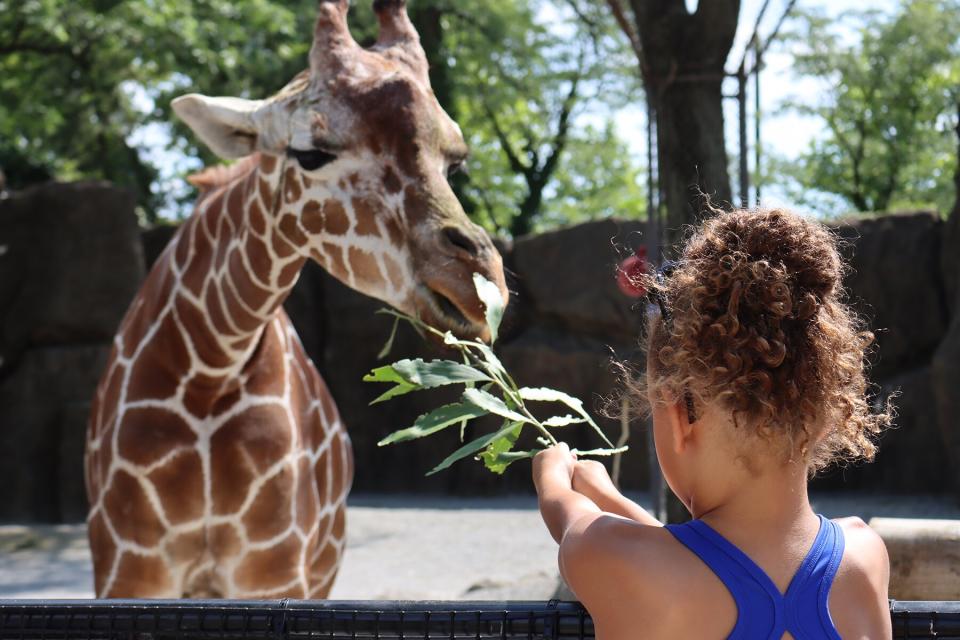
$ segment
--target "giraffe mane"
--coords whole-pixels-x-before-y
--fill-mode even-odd
[[[189,175],[186,179],[188,183],[198,188],[200,193],[198,200],[202,199],[219,188],[247,175],[258,165],[260,158],[260,152],[253,153],[229,165],[216,165],[207,167],[196,173]]]

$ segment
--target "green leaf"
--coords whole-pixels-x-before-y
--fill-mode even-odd
[[[394,370],[392,365],[376,368],[362,378],[364,382],[374,382],[395,383],[395,386],[372,401],[371,404],[375,404],[410,392],[419,389],[420,387],[407,381],[401,374]]]
[[[612,448],[597,449],[582,451],[575,449],[571,450],[571,452],[578,456],[596,456],[603,457],[617,455],[625,452],[630,448],[627,446],[622,446],[624,447]]]
[[[447,360],[435,360],[428,362],[421,359],[407,360],[396,361],[392,366],[394,371],[403,377],[404,381],[425,388],[433,388],[445,385],[452,384],[475,382],[490,382],[490,377],[482,372],[470,366]]]
[[[532,422],[530,419],[517,412],[512,410],[499,398],[485,391],[478,389],[466,389],[462,396],[464,401],[475,405],[484,409],[489,412],[515,422],[526,423]]]
[[[391,332],[387,341],[382,349],[377,355],[377,359],[383,359],[389,354],[393,347],[399,324],[401,317],[395,316]]]
[[[473,273],[474,284],[480,299],[485,306],[485,317],[491,333],[491,343],[496,342],[504,311],[504,301],[498,286],[478,273]]]
[[[565,393],[553,389],[545,388],[532,388],[527,387],[519,389],[520,398],[531,401],[556,402],[561,402],[573,410],[585,420],[599,435],[608,446],[613,447],[614,445],[607,437],[596,423],[584,409],[582,401]]]
[[[499,454],[495,460],[495,464],[502,465],[504,470],[508,466],[514,462],[525,459],[529,459],[534,457],[542,450],[521,451],[510,451]]]
[[[503,436],[494,440],[486,448],[480,456],[487,468],[494,473],[501,474],[505,471],[510,462],[505,462],[499,457],[510,452],[517,441],[522,430],[523,423],[513,423],[515,426]]]
[[[457,403],[443,406],[419,417],[411,427],[395,432],[377,443],[379,447],[398,442],[408,441],[430,435],[456,423],[486,415],[487,411],[473,405],[464,403]]]
[[[432,475],[449,467],[454,463],[462,459],[477,453],[486,447],[492,442],[510,433],[515,427],[515,423],[510,423],[500,430],[480,437],[462,446],[445,459],[431,471],[426,474],[428,476]]]
[[[568,414],[564,416],[555,416],[543,421],[542,425],[546,427],[563,427],[575,424],[585,423],[587,421],[582,418],[577,418]]]

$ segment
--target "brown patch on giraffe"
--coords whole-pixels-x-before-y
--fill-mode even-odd
[[[255,198],[250,201],[248,212],[249,227],[257,234],[263,236],[266,232],[266,220],[262,210],[258,202]]]
[[[209,410],[209,415],[215,417],[219,416],[225,413],[235,406],[242,399],[242,392],[240,388],[236,388],[217,398]]]
[[[205,207],[203,207],[199,222],[202,227],[201,231],[205,231],[205,233],[198,233],[198,235],[204,235],[209,239],[215,237],[215,227],[222,217],[225,198],[225,193],[223,189],[219,189],[211,194],[210,198]]]
[[[273,213],[274,200],[270,184],[267,180],[261,178],[259,181],[259,193],[261,201],[266,208],[268,212]]]
[[[346,458],[349,453],[349,448],[339,433],[331,437],[330,446],[331,480],[332,484],[330,489],[332,498],[337,499],[347,491],[349,483],[346,474],[349,465]]]
[[[214,248],[204,234],[197,231],[194,240],[195,246],[191,256],[181,276],[183,286],[196,296],[199,296],[212,271],[214,255]]]
[[[173,449],[184,447],[191,447],[196,443],[197,437],[188,424],[175,414],[164,409],[148,407],[129,408],[122,418],[117,436],[118,453],[121,458],[139,466],[147,466],[153,464]]]
[[[262,485],[254,498],[253,502],[242,517],[242,523],[246,530],[248,539],[254,542],[266,540],[279,535],[291,526],[291,519],[290,502],[294,495],[293,472],[289,465],[285,465],[280,472],[269,479]]]
[[[235,583],[240,589],[259,592],[283,587],[297,579],[301,546],[299,539],[293,533],[275,545],[267,549],[254,551],[247,554],[238,566],[234,574]]]
[[[286,240],[290,242],[295,246],[304,246],[307,242],[307,238],[301,230],[297,218],[292,214],[286,214],[280,219],[279,228]]]
[[[209,528],[208,533],[208,547],[213,556],[219,558],[227,558],[234,557],[242,551],[243,542],[239,533],[234,525],[229,523],[224,523]]]
[[[309,531],[316,520],[318,496],[310,466],[310,460],[302,456],[298,461],[298,470],[299,480],[297,486],[295,510],[297,515],[296,524],[299,529],[304,532]]]
[[[210,440],[211,481],[214,514],[234,514],[244,502],[244,496],[235,488],[248,486],[255,476],[263,472],[290,452],[291,434],[286,411],[278,404],[251,406],[247,411],[230,419],[214,433]]]
[[[376,223],[376,211],[368,199],[354,198],[351,200],[356,219],[356,234],[363,236],[379,236],[380,232],[379,228]]]
[[[221,222],[218,231],[218,237],[215,244],[214,259],[211,265],[215,272],[219,273],[226,264],[226,259],[227,253],[231,248],[229,239],[233,236],[226,227],[225,222]]]
[[[218,287],[208,287],[204,300],[208,312],[208,316],[215,330],[225,336],[230,336],[234,335],[234,331],[230,326],[227,320],[220,298]]]
[[[346,522],[346,509],[341,506],[335,513],[331,533],[332,537],[338,540],[342,540],[344,537]]]
[[[395,291],[401,291],[403,288],[404,282],[402,277],[401,268],[390,255],[384,253],[383,259],[387,277],[392,285]]]
[[[323,213],[325,225],[324,229],[328,234],[335,235],[344,235],[349,231],[351,224],[343,205],[337,200],[330,199],[324,202],[323,207]]]
[[[280,272],[278,276],[278,286],[282,289],[292,287],[296,280],[298,278],[303,266],[303,262],[298,260],[286,265]]]
[[[332,574],[339,555],[335,545],[328,542],[323,547],[317,559],[312,564],[310,573],[312,580],[318,580],[322,581]]]
[[[283,367],[285,355],[284,345],[278,338],[272,322],[265,329],[257,347],[243,372],[248,376],[244,388],[249,395],[283,397],[285,385]]]
[[[267,245],[258,237],[252,234],[248,234],[245,243],[245,251],[250,267],[258,276],[251,277],[253,281],[265,282],[269,281],[269,274],[273,261],[270,255]],[[236,268],[241,269],[244,261],[240,260]],[[236,280],[240,273],[234,274]],[[241,251],[237,250],[238,258]]]
[[[416,115],[422,105],[422,93],[415,89],[411,81],[402,77],[380,83],[371,89],[347,93],[346,97],[350,106],[360,121],[365,123],[364,133],[366,146],[372,150],[379,148],[394,157],[401,172],[410,176],[418,176],[418,156]],[[381,155],[381,151],[372,151],[377,155]]]
[[[245,181],[240,183],[233,185],[229,193],[226,204],[226,213],[233,225],[233,229],[240,229],[243,223],[243,216],[245,209],[245,204],[246,186]]]
[[[238,328],[242,331],[247,332],[252,332],[259,328],[262,324],[262,320],[258,318],[245,309],[243,305],[242,300],[227,281],[225,277],[221,282],[221,291],[223,295],[225,310]]]
[[[251,234],[247,238],[246,251],[251,264],[249,270],[244,264],[241,254],[243,250],[237,249],[232,252],[228,262],[228,272],[232,281],[236,284],[243,299],[251,309],[258,310],[262,309],[274,293],[267,288],[271,270],[272,262],[267,253],[267,249],[263,242]]]
[[[271,245],[276,255],[282,259],[290,256],[295,253],[295,247],[275,229],[271,234]]]
[[[389,215],[391,216],[385,216],[384,223],[387,230],[390,241],[395,247],[403,247],[405,242],[403,231],[398,221],[397,216]]]
[[[387,193],[393,195],[399,193],[403,187],[401,180],[392,166],[386,166],[383,172],[382,183]]]
[[[323,413],[323,417],[326,427],[332,426],[339,417],[338,410],[328,389],[324,386],[324,393],[320,395],[321,405]]]
[[[304,205],[301,212],[301,221],[304,228],[309,232],[315,234],[321,233],[324,229],[324,218],[321,204],[315,200],[309,200]]]
[[[283,178],[284,197],[286,203],[291,204],[299,201],[302,195],[302,189],[297,170],[291,166],[286,169]]]
[[[359,187],[360,181],[360,177],[359,173],[356,172],[349,174],[348,179],[349,185],[355,189]]]
[[[179,296],[174,303],[176,313],[189,332],[192,345],[200,358],[204,363],[214,368],[226,368],[232,364],[232,358],[224,352],[218,342],[217,337],[208,326],[201,311],[190,302]],[[182,367],[180,371],[185,371],[189,367]]]
[[[174,525],[180,524],[201,518],[204,513],[204,502],[203,491],[204,483],[202,462],[197,451],[189,450],[181,453],[164,465],[154,470],[148,477],[155,487],[160,498],[162,507],[169,522]]]
[[[133,365],[127,390],[127,402],[148,399],[167,399],[174,395],[179,385],[179,375],[190,367],[190,359],[189,354],[171,313],[167,312],[159,322],[159,327],[144,347]]]
[[[206,550],[206,537],[202,528],[182,533],[164,543],[164,551],[171,559],[174,565],[186,564],[195,562]]]
[[[382,287],[385,282],[377,262],[374,256],[366,252],[355,247],[351,246],[349,249],[349,259],[355,278],[359,281],[368,283],[371,287]]]
[[[406,214],[406,218],[410,224],[415,225],[424,219],[424,215],[420,201],[421,198],[416,187],[409,185],[404,191],[404,210]]]
[[[165,531],[162,521],[150,502],[144,489],[136,478],[123,469],[115,470],[109,489],[103,497],[103,504],[117,534],[121,539],[133,542],[144,547],[152,547],[158,544]]]
[[[95,585],[96,594],[102,594],[106,579],[109,574],[117,549],[104,520],[103,511],[99,511],[88,521],[87,530],[91,548],[93,552],[92,557],[94,567]]]
[[[101,384],[102,395],[97,404],[96,411],[92,425],[101,425],[112,424],[115,418],[121,392],[126,367],[117,362],[112,368],[108,376]],[[106,406],[112,413],[106,416],[102,413]],[[115,358],[115,354],[111,354],[111,359]]]
[[[173,578],[163,559],[158,556],[144,556],[129,552],[123,552],[119,559],[119,566],[116,579],[108,593],[102,596],[109,598],[115,597],[142,598],[158,597],[170,594],[173,588]]]
[[[260,158],[260,167],[262,172],[268,175],[273,173],[277,165],[277,157],[271,154],[263,153]]]
[[[332,495],[330,491],[332,484],[330,477],[330,447],[322,449],[314,466],[314,474],[319,495],[322,504],[328,504],[332,499]]]

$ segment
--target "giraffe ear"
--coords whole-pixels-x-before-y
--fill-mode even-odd
[[[262,106],[262,101],[254,101],[231,97],[209,97],[198,94],[187,94],[173,100],[171,104],[174,111],[214,153],[225,159],[235,159],[248,155],[256,150],[258,134],[253,115]]]

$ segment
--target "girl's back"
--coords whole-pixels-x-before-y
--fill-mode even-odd
[[[709,537],[722,535],[701,520],[671,528],[652,526],[606,514],[577,522],[560,555],[563,573],[593,617],[598,637],[603,640],[701,638],[821,640],[840,638],[890,638],[891,632],[887,588],[886,552],[879,537],[857,517],[825,522],[823,526],[832,529],[833,523],[841,536],[838,546],[819,522],[777,542],[747,531],[729,532],[718,541]],[[705,530],[709,532],[698,549],[706,562],[677,537],[697,539]],[[756,581],[735,574],[741,560],[757,572]],[[842,559],[834,571],[830,566],[830,550],[835,548]],[[804,574],[807,579],[803,586],[794,577]],[[720,551],[727,544],[737,549]],[[747,558],[735,559],[738,550]]]

